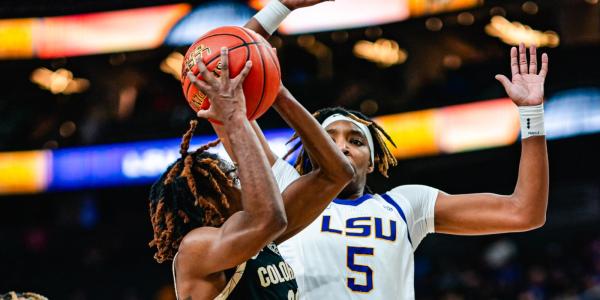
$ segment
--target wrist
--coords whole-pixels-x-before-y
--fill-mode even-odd
[[[238,126],[241,124],[243,124],[244,121],[247,121],[247,118],[245,112],[236,111],[236,112],[231,113],[228,117],[226,123],[228,125],[232,125],[229,127],[233,127]]]
[[[278,0],[271,0],[266,6],[257,13],[254,17],[263,28],[269,35],[276,31],[279,26],[291,11],[291,8],[290,8]]]
[[[544,109],[543,104],[528,106],[518,106],[520,118],[521,134],[521,138],[524,139],[535,136],[545,136],[544,115]]]
[[[282,4],[287,7],[290,11],[294,11],[292,10],[297,9],[287,0],[279,0],[281,3]]]

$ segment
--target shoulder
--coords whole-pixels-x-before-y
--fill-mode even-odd
[[[295,168],[286,161],[280,158],[278,158],[275,162],[272,167],[272,172],[280,190],[280,191],[284,191],[291,183],[300,177],[300,175]]]
[[[424,199],[428,199],[437,197],[438,189],[429,186],[423,185],[402,185],[392,189],[385,193],[391,197],[395,200],[399,200],[403,198],[409,201],[413,200]]]
[[[183,238],[180,243],[178,252],[181,254],[188,253],[193,253],[204,250],[209,247],[210,247],[211,241],[218,232],[218,228],[215,227],[203,226],[194,229],[187,233]]]
[[[299,174],[293,166],[288,162],[278,157],[277,159],[272,166],[273,173],[274,172],[287,173],[299,175]]]
[[[193,269],[202,270],[202,255],[212,247],[212,243],[219,232],[218,228],[205,226],[206,227],[195,228],[184,236],[179,245],[177,259],[179,261],[178,268],[185,268],[189,266],[193,266]]]

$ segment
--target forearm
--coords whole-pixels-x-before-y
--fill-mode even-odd
[[[263,133],[260,127],[256,121],[252,121],[251,124],[254,131],[259,140],[263,150],[266,156],[269,163],[272,167],[275,163],[278,157],[277,156],[271,149],[266,138]]]
[[[286,122],[290,126],[295,130],[302,140],[303,147],[309,154],[312,162],[327,174],[348,174],[352,175],[353,171],[349,163],[342,153],[333,142],[332,140],[316,120],[287,90],[283,90],[279,95],[274,105],[275,109]]]
[[[242,192],[242,204],[244,211],[259,214],[281,214],[285,218],[281,197],[266,158],[262,151],[259,141],[252,129],[250,123],[244,116],[240,116],[233,122],[228,122],[222,127],[230,146],[233,156],[237,159],[238,167],[238,171]]]
[[[549,187],[549,169],[545,136],[535,136],[523,140],[522,145],[521,156],[517,183],[513,194],[511,197],[523,215],[535,223],[544,223],[548,201]]]
[[[528,231],[542,226],[545,222],[548,199],[548,163],[545,136],[534,136],[523,139],[522,144],[522,151],[517,182],[514,192],[510,195],[502,195],[486,193],[455,195],[450,195],[440,192],[435,205],[435,232],[466,235],[489,234]]]
[[[266,39],[268,39],[285,18],[294,8],[285,0],[272,0],[268,4],[244,25],[244,27],[255,31]]]
[[[254,31],[266,39],[267,39],[271,36],[262,26],[255,18],[251,18],[244,26],[245,28],[250,29]]]
[[[521,125],[522,149],[517,182],[513,194],[506,196],[486,193],[474,194],[450,195],[440,192],[437,197],[435,208],[435,228],[437,232],[460,234],[484,234],[525,231],[537,228],[543,225],[545,221],[548,201],[549,186],[548,163],[544,123],[543,99],[544,95],[544,83],[548,70],[548,54],[542,54],[542,60],[541,69],[538,74],[537,54],[535,46],[530,46],[528,63],[526,50],[524,44],[520,42],[519,49],[512,47],[510,53],[510,62],[512,77],[510,81],[506,76],[498,74],[496,78],[504,87],[508,95],[518,107]]]

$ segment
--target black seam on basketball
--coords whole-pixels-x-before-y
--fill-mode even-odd
[[[218,36],[232,36],[240,40],[244,43],[246,43],[246,41],[238,36],[234,34],[224,33],[219,33],[215,34],[203,37],[202,39],[198,40],[193,44],[195,44],[204,40],[211,37]],[[254,41],[253,38],[252,40]]]
[[[254,42],[256,43],[260,43],[260,41],[257,41],[250,32],[250,29],[244,28],[245,27],[240,27],[241,30],[242,28],[242,30],[247,36],[248,37]]]
[[[191,81],[188,87],[185,95],[186,99],[188,99],[188,100],[193,102],[193,97],[191,97],[191,99],[187,96],[190,94],[190,90],[193,85],[194,87],[194,85]]]
[[[189,88],[191,84],[192,85],[191,81],[188,79],[189,80],[184,80],[183,83],[183,88],[184,96],[187,100],[187,96],[189,92]]]
[[[250,58],[250,54],[251,52],[249,48],[249,45],[263,45],[266,43],[262,42],[256,42],[244,43],[228,49],[231,51],[245,46],[247,49],[247,53],[246,60],[247,62]],[[189,84],[189,85],[184,96],[187,100],[190,93],[190,89],[195,85],[188,80]],[[220,58],[220,55],[217,55],[207,62],[205,65],[208,65],[218,58]],[[264,82],[266,80],[263,80],[263,93],[264,95],[264,87],[265,83]],[[263,64],[263,69],[264,67],[264,62]],[[201,92],[199,89],[197,91]],[[226,35],[224,34],[219,34],[222,35]],[[212,35],[215,36],[217,35]],[[262,53],[261,56],[262,58]],[[264,76],[264,71],[263,74]]]
[[[272,61],[276,68],[279,74],[280,79],[281,77],[281,71],[278,63],[277,62],[276,57],[274,57],[273,51],[270,50],[272,49],[266,49],[267,52]]]
[[[264,98],[265,89],[266,83],[266,73],[265,64],[262,51],[261,52],[262,48],[257,45],[259,44],[256,44],[256,46],[260,55],[261,65],[262,69],[263,79],[261,94],[261,97],[253,112],[250,116],[249,118],[251,119],[255,119],[254,117]]]
[[[251,41],[255,43],[258,42],[258,41],[254,39],[254,38],[251,33],[250,35],[249,29],[242,27],[239,28],[243,31],[242,32],[246,34],[246,38],[247,36]]]
[[[230,51],[240,48],[244,46],[248,48],[249,45],[261,44],[259,43],[251,42],[253,43],[246,43],[227,49]],[[219,56],[221,55],[216,55],[216,56],[212,58],[207,62],[206,61],[205,65],[209,65],[211,63],[215,60],[221,57]],[[250,55],[249,56],[250,50],[248,49],[247,59],[245,60],[248,60]]]
[[[202,39],[197,40],[191,47],[204,40],[211,37],[218,36],[231,36],[236,38],[242,41],[242,45],[247,43],[246,42],[246,41],[238,36],[234,34],[224,33],[216,33],[218,34],[213,34],[202,38]],[[254,43],[255,41],[255,40],[251,38],[250,38]],[[186,60],[187,60],[187,56],[183,58]],[[182,76],[185,76],[185,74],[182,74]],[[246,33],[245,31],[244,33]]]

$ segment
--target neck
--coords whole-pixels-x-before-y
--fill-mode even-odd
[[[339,199],[345,199],[352,200],[360,197],[364,195],[363,190],[364,192],[364,186],[363,188],[355,190],[349,191],[343,190],[338,196]]]
[[[364,195],[364,193],[366,185],[366,176],[364,177],[360,177],[356,178],[356,177],[338,194],[338,198],[341,199],[348,199],[350,200],[358,198]]]

